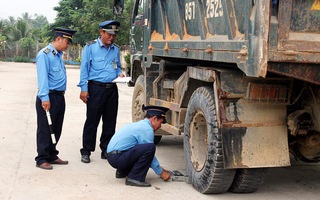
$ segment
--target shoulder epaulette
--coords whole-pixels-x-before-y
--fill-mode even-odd
[[[46,49],[42,51],[47,54],[48,53],[52,50],[50,48],[46,48]]]
[[[87,42],[86,45],[90,46],[92,44],[96,43],[98,41],[95,40],[94,40]]]
[[[120,49],[120,46],[114,43],[114,45]]]

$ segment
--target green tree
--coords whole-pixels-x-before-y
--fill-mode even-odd
[[[42,15],[35,15],[35,19],[31,18],[33,17],[27,13],[23,13],[22,16],[17,19],[13,17],[9,17],[8,20],[2,20],[0,24],[1,29],[0,32],[2,35],[6,37],[6,45],[11,52],[15,49],[13,57],[24,55],[26,55],[30,58],[31,57],[35,57],[36,52],[39,48],[39,44],[45,43],[48,39],[44,36],[49,24],[46,17]]]
[[[7,40],[6,36],[2,35],[2,30],[4,29],[5,25],[4,21],[2,20],[0,20],[0,53],[4,52],[5,50],[6,40]],[[6,55],[2,56],[5,57],[5,56]]]
[[[35,46],[35,40],[30,36],[26,37],[25,37],[19,40],[19,45],[20,43],[21,48],[27,51],[27,57],[30,58],[30,52]]]
[[[29,13],[25,12],[26,13],[22,13],[21,17],[18,18],[18,20],[20,20],[24,22],[29,26],[32,24],[32,17]]]
[[[72,28],[78,31],[75,36],[74,42],[83,46],[89,41],[95,39],[99,36],[99,23],[108,20],[118,20],[121,24],[120,33],[117,37],[116,43],[120,45],[128,44],[129,38],[130,23],[129,20],[131,11],[130,6],[127,6],[128,9],[125,9],[122,16],[117,16],[113,14],[113,0],[65,0],[59,2],[59,6],[58,6],[53,9],[56,10],[58,14],[55,22],[49,26],[50,28],[59,27]],[[127,0],[126,4],[131,5],[130,2],[132,0]]]
[[[53,34],[52,30],[57,27],[74,29],[77,30],[73,42],[73,46],[84,46],[88,41],[96,39],[99,35],[99,23],[108,20],[117,20],[121,23],[120,30],[120,34],[118,34],[116,42],[119,45],[125,45],[129,43],[130,21],[132,6],[132,0],[125,0],[125,8],[122,15],[118,16],[113,14],[113,0],[60,0],[59,5],[53,9],[58,12],[54,23],[49,24],[46,17],[36,14],[32,16],[27,13],[23,13],[22,16],[17,19],[11,16],[6,20],[0,20],[0,34],[6,38],[6,45],[9,51],[17,56],[24,54],[28,55],[28,57],[34,57],[37,52],[49,42],[52,40]],[[80,48],[78,48],[78,53],[80,56]]]
[[[35,17],[32,21],[31,19],[31,24],[34,29],[42,29],[47,26],[49,25],[49,23],[46,17],[42,15],[39,15],[35,14]]]
[[[68,60],[70,55],[73,59],[77,59],[81,54],[81,48],[85,43],[87,36],[87,34],[80,29],[82,28],[77,27],[78,22],[76,21],[78,20],[80,21],[82,17],[79,13],[78,18],[77,20],[75,16],[75,15],[81,11],[83,7],[83,1],[81,0],[62,0],[59,2],[59,6],[54,7],[54,10],[57,11],[57,16],[54,23],[50,24],[45,35],[52,40],[53,34],[52,30],[59,27],[62,28],[67,28],[77,30],[77,32],[74,36],[72,47],[68,48],[67,54],[67,58]],[[74,46],[78,46],[78,48],[73,48]],[[71,54],[70,51],[74,51]]]
[[[0,53],[4,52],[3,57],[5,58],[6,57],[5,53],[6,43],[6,37],[2,35],[1,34],[0,32]]]
[[[31,28],[29,24],[29,19],[27,18],[19,18],[16,22],[13,27],[12,32],[14,36],[14,40],[16,45],[16,56],[20,54],[20,50],[19,47],[23,47],[22,48],[21,50],[25,50],[29,51],[29,49],[25,49],[25,47],[23,46],[19,46],[24,42],[20,40],[22,40],[25,38],[30,37],[31,32]],[[28,14],[27,17],[29,16]]]
[[[36,14],[34,19],[31,22],[33,28],[32,29],[31,35],[35,43],[35,52],[37,52],[42,48],[49,42],[49,38],[45,36],[49,25],[49,23],[46,17],[42,15],[38,15]]]

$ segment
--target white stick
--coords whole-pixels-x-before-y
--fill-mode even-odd
[[[52,123],[50,114],[49,110],[46,110],[47,121],[48,121],[50,131],[51,135],[52,143],[55,144],[56,144],[56,140],[52,127]]]

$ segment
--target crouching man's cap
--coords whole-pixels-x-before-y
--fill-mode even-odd
[[[142,110],[146,111],[147,116],[148,115],[151,115],[163,117],[163,119],[164,119],[162,123],[167,123],[166,118],[166,112],[170,110],[169,108],[158,106],[146,106],[142,105]]]
[[[110,34],[117,34],[119,32],[120,22],[119,22],[115,20],[110,20],[102,22],[99,25],[100,29],[104,30],[105,31]]]
[[[55,36],[60,36],[67,39],[68,40],[70,41],[68,42],[72,42],[72,38],[73,36],[76,32],[77,31],[73,30],[62,28],[55,28],[54,30]]]

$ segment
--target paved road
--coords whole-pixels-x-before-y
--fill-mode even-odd
[[[79,79],[79,69],[73,68],[68,68],[68,87],[66,95],[67,106],[63,131],[61,139],[58,145],[60,152],[59,156],[70,161],[68,166],[54,166],[53,170],[47,171],[36,168],[34,158],[36,154],[35,138],[36,122],[36,114],[34,105],[37,88],[35,64],[10,63],[0,62],[0,150],[1,154],[0,171],[0,200],[7,200],[51,200],[55,199],[66,200],[99,200],[105,199],[109,200],[116,199],[130,200],[151,199],[155,200],[170,199],[175,200],[184,199],[188,200],[203,199],[227,200],[232,199],[243,200],[300,199],[309,200],[320,199],[320,164],[307,164],[293,161],[293,166],[289,168],[274,168],[269,170],[266,182],[258,191],[252,194],[239,194],[227,193],[219,195],[203,195],[194,190],[191,185],[181,182],[164,182],[150,169],[146,180],[152,184],[152,188],[139,188],[126,186],[123,179],[115,179],[115,171],[105,160],[101,160],[99,151],[94,152],[91,157],[93,161],[89,164],[80,163],[80,153],[82,128],[85,117],[85,106],[79,99],[79,90],[76,86]],[[183,145],[182,137],[165,136],[158,146],[156,154],[161,164],[166,168],[184,170]],[[120,106],[119,110],[117,128],[121,128],[125,124],[131,122],[131,97],[133,89],[128,87],[124,84],[118,84],[120,96]]]

